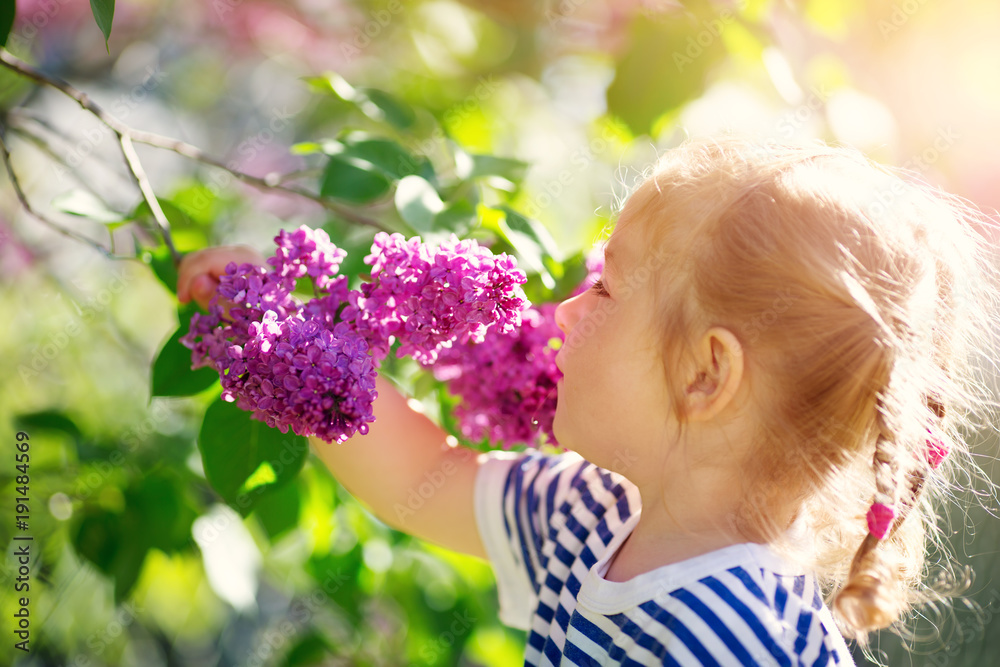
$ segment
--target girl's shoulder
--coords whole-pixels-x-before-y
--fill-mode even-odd
[[[619,521],[623,522],[640,509],[640,499],[637,488],[623,476],[599,467],[572,451],[548,453],[532,450],[524,452],[488,452],[477,479],[477,487],[493,487],[509,501],[520,497],[533,510],[542,510],[548,518],[556,517],[556,523],[572,514],[588,523],[596,523],[610,510],[614,509]]]

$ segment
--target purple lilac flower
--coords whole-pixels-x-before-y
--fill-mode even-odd
[[[563,335],[555,323],[554,314],[557,303],[528,308],[521,313],[521,327],[510,331],[490,329],[480,344],[470,342],[441,351],[433,370],[436,378],[447,382],[450,391],[462,399],[453,412],[465,437],[477,442],[487,438],[491,444],[507,447],[520,443],[536,446],[545,438],[548,443],[556,444],[552,430],[557,398],[557,382],[562,377],[554,361],[558,348],[550,344],[553,339],[563,340]]]
[[[240,408],[251,412],[253,417],[285,432],[290,428],[299,435],[315,435],[327,441],[344,441],[356,432],[367,433],[368,423],[373,422],[372,403],[376,397],[374,360],[369,353],[367,339],[348,324],[336,323],[336,311],[348,301],[347,278],[335,275],[345,254],[333,245],[324,231],[303,227],[291,233],[283,231],[276,237],[277,251],[265,267],[229,264],[209,307],[209,314],[194,314],[189,332],[181,341],[192,349],[193,367],[211,366],[220,374],[224,400],[235,401]],[[309,275],[319,295],[304,305],[291,295],[298,278]],[[227,313],[222,303],[232,303]]]
[[[432,363],[440,351],[456,342],[482,341],[489,326],[510,333],[518,326],[524,299],[519,286],[526,279],[507,255],[496,256],[474,242],[453,239],[437,248],[397,235],[378,234],[366,263],[373,265],[372,278],[360,291],[348,289],[347,277],[336,275],[345,253],[330,242],[326,232],[302,227],[291,233],[282,230],[274,240],[278,248],[265,267],[229,264],[206,314],[196,314],[182,343],[192,349],[193,367],[211,366],[220,374],[224,397],[270,426],[341,443],[356,432],[366,433],[371,422],[377,364],[388,352],[394,336],[401,342],[398,355],[410,354],[423,363]],[[297,280],[307,276],[311,279],[317,296],[304,304],[293,296]]]
[[[514,260],[505,254],[495,255],[472,240],[459,241],[456,236],[434,248],[421,243],[417,237],[406,241],[402,235],[381,233],[375,236],[371,254],[364,261],[372,266],[371,281],[362,285],[360,293],[350,295],[350,306],[343,314],[345,320],[354,319],[360,331],[370,331],[370,344],[378,356],[387,354],[392,337],[401,342],[396,356],[410,355],[422,364],[433,364],[440,352],[454,344],[482,341],[489,326],[506,333],[512,331],[520,324],[520,312],[526,302],[520,287],[526,280],[524,273],[516,268]]]
[[[549,303],[530,307],[523,311],[521,327],[508,332],[491,329],[480,344],[468,343],[443,351],[433,369],[436,378],[447,383],[450,391],[461,399],[454,412],[463,436],[477,442],[487,438],[491,445],[500,445],[506,448],[521,443],[536,447],[544,441],[557,445],[552,429],[557,401],[557,382],[562,376],[554,361],[558,348],[552,345],[553,339],[564,340],[564,335],[555,322],[555,310],[558,304]],[[600,277],[604,266],[604,248],[597,248],[586,257],[587,276],[571,296],[575,296],[590,288]]]

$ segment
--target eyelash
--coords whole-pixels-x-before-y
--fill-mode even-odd
[[[610,296],[601,279],[599,279],[592,285],[591,289],[600,296],[605,297]]]

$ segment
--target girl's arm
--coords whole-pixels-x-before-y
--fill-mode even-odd
[[[370,424],[368,434],[354,436],[342,444],[329,444],[317,438],[309,438],[314,450],[338,480],[355,496],[367,504],[380,519],[397,529],[455,550],[486,558],[486,553],[480,539],[473,509],[474,484],[479,465],[478,454],[466,447],[448,445],[447,434],[425,416],[411,409],[404,398],[389,381],[380,376],[376,382],[378,397],[373,405],[376,421]]]
[[[376,381],[378,396],[373,405],[376,421],[370,424],[368,434],[355,436],[341,444],[329,444],[317,438],[309,438],[314,451],[341,483],[386,523],[398,529],[454,550],[486,558],[474,514],[474,485],[480,459],[476,452],[460,446],[449,446],[445,432],[425,416],[411,409],[404,397],[381,375]],[[232,261],[264,264],[259,254],[247,247],[224,246],[200,251],[185,256],[179,267],[177,295],[183,303],[193,299],[205,308],[227,264]]]

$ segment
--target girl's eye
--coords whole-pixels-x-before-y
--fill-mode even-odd
[[[591,289],[597,294],[604,297],[610,296],[601,279],[599,279],[592,285]]]

